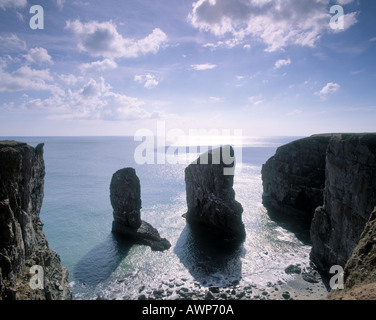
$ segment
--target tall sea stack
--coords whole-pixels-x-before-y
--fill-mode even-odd
[[[169,249],[171,246],[170,242],[165,238],[161,238],[159,233],[155,228],[145,221],[141,220],[141,192],[140,181],[134,168],[124,168],[113,174],[110,186],[110,198],[113,209],[113,217],[112,232],[120,235],[124,237],[129,238],[138,243],[150,246],[153,251],[163,251]]]
[[[71,299],[67,269],[61,265],[60,259],[57,253],[49,249],[48,243],[42,229],[43,225],[39,216],[44,194],[44,186],[45,166],[43,156],[43,143],[34,148],[24,143],[13,141],[0,141],[0,299],[25,300],[66,300]],[[34,270],[42,273],[40,279],[44,281],[36,286],[31,285]]]
[[[235,192],[233,188],[235,165],[235,157],[233,148],[227,145],[207,152],[203,154],[195,161],[188,166],[185,170],[186,196],[188,210],[185,216],[188,222],[204,226],[207,230],[224,238],[239,241],[243,241],[246,235],[242,217],[243,208],[241,204],[235,200]]]

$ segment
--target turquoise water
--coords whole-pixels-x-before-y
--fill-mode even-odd
[[[244,206],[243,219],[246,229],[247,237],[243,245],[231,250],[214,249],[207,241],[194,236],[182,217],[186,210],[184,172],[185,164],[139,165],[134,162],[134,151],[140,142],[133,142],[133,137],[16,137],[15,140],[26,142],[33,146],[45,142],[44,155],[46,167],[45,193],[41,216],[50,247],[60,255],[62,262],[68,269],[74,299],[94,299],[99,296],[111,299],[137,299],[142,289],[149,292],[166,287],[170,283],[179,284],[191,289],[200,284],[203,288],[212,285],[224,287],[236,280],[240,286],[254,285],[263,287],[269,283],[286,282],[293,276],[284,272],[286,266],[299,263],[303,268],[308,267],[310,247],[281,225],[271,220],[262,204],[261,165],[276,152],[277,146],[296,139],[292,137],[253,138],[248,140],[242,149],[241,172],[235,176],[234,188],[237,200]],[[142,204],[141,218],[158,229],[162,237],[166,237],[173,245],[167,252],[152,252],[149,247],[131,244],[116,238],[111,234],[112,212],[109,195],[109,187],[112,175],[117,170],[129,166],[134,167],[141,182]]]

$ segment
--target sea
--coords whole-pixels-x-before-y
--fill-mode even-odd
[[[163,299],[176,299],[180,297],[179,292],[196,292],[193,299],[215,287],[225,290],[247,288],[250,299],[311,299],[322,298],[327,291],[322,283],[304,281],[301,277],[306,270],[311,270],[309,255],[312,250],[308,239],[295,231],[286,222],[276,221],[262,204],[261,167],[275,152],[278,147],[301,137],[247,137],[238,148],[237,169],[234,180],[236,199],[244,208],[242,219],[246,230],[246,241],[233,249],[223,248],[195,235],[182,216],[187,211],[185,190],[184,169],[200,152],[192,155],[191,149],[180,148],[176,156],[188,161],[167,161],[141,164],[135,155],[140,142],[131,137],[2,137],[8,139],[25,142],[32,146],[44,142],[44,157],[46,170],[43,205],[40,215],[50,248],[58,253],[62,263],[68,270],[73,299],[80,300],[105,299],[134,300],[151,297]],[[113,211],[110,201],[110,183],[113,173],[124,167],[134,167],[140,180],[142,201],[141,218],[155,227],[161,235],[170,241],[172,248],[163,252],[152,251],[149,246],[137,245],[112,234]],[[161,149],[155,148],[156,160],[159,153],[166,153],[166,148]],[[298,272],[287,272],[289,266],[298,266]]]

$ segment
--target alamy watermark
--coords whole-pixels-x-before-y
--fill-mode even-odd
[[[44,271],[42,266],[38,265],[33,265],[30,269],[29,273],[33,275],[30,280],[29,283],[30,287],[34,290],[39,289],[44,289]]]
[[[338,265],[335,265],[330,268],[330,274],[334,274],[334,276],[332,276],[330,280],[329,285],[332,290],[343,290],[344,288],[344,268]]]
[[[40,5],[33,5],[30,9],[30,14],[34,14],[33,15],[30,20],[29,24],[31,29],[35,30],[38,29],[44,29],[44,10],[42,6]]]
[[[241,170],[242,158],[242,130],[221,129],[189,129],[188,134],[181,129],[176,129],[166,130],[166,125],[164,121],[158,121],[156,133],[149,129],[141,129],[136,132],[134,136],[134,141],[141,143],[136,147],[134,154],[134,159],[136,163],[140,165],[147,164],[187,164],[194,163],[201,154],[200,164],[220,164],[221,160],[224,164],[230,166],[224,168],[224,175],[233,175]],[[222,145],[221,152],[213,152],[209,162],[209,157],[207,153],[210,149],[214,149]],[[230,144],[233,148],[235,154],[231,154],[229,147],[223,147]],[[235,167],[235,160],[237,164]]]
[[[338,5],[333,5],[330,9],[330,14],[334,15],[330,20],[330,25],[331,29],[336,30],[342,30],[346,27],[344,25],[345,19],[344,10],[342,6]]]

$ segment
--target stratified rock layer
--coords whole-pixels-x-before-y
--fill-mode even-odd
[[[33,148],[24,143],[13,141],[0,141],[0,299],[45,299],[50,300],[71,298],[68,279],[68,273],[65,267],[61,265],[59,256],[54,251],[50,250],[45,236],[42,230],[43,224],[39,217],[43,199],[45,168],[43,157],[43,143]],[[32,276],[29,272],[33,265],[42,266],[44,275],[43,289],[32,289],[29,282]]]
[[[110,198],[113,209],[113,214],[114,220],[112,226],[112,232],[126,237],[132,239],[137,243],[138,243],[150,246],[152,250],[159,251],[163,251],[170,248],[171,246],[170,242],[165,238],[161,238],[159,232],[147,222],[141,220],[141,192],[140,181],[134,168],[124,168],[113,174],[110,186]]]
[[[245,239],[245,229],[242,220],[242,215],[243,209],[240,203],[235,200],[235,192],[233,188],[235,162],[234,149],[230,146],[225,146],[210,151],[202,155],[194,162],[189,165],[185,170],[186,196],[188,210],[185,216],[188,222],[197,223],[206,227],[210,231],[225,238],[242,241]]]

